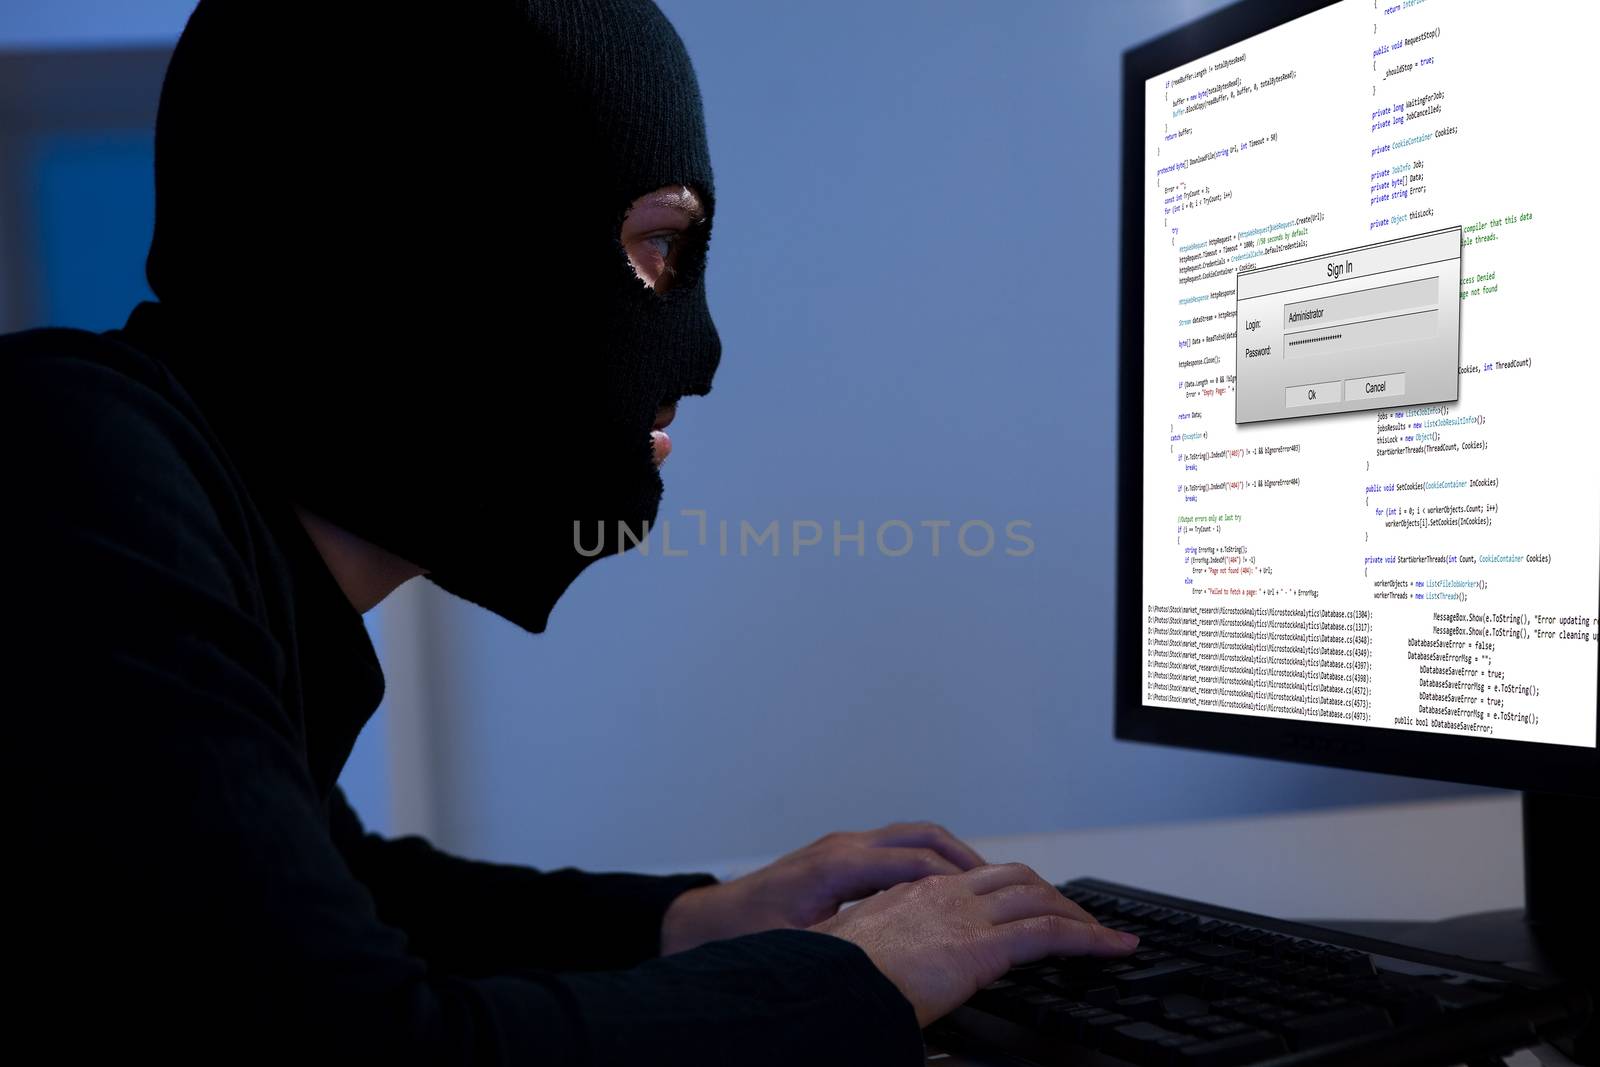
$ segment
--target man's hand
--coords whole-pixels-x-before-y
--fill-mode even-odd
[[[759,870],[726,883],[689,890],[672,902],[663,918],[662,954],[672,954],[708,941],[778,928],[810,927],[837,914],[840,905],[891,887],[935,875],[954,875],[981,865],[983,858],[943,828],[930,822],[895,824],[871,831],[831,833]]]
[[[811,928],[858,944],[912,1004],[920,1025],[925,1026],[957,1007],[1013,967],[1048,956],[1121,956],[1137,947],[1138,938],[1104,927],[1024,864],[984,866],[960,874],[936,876],[894,887]]]

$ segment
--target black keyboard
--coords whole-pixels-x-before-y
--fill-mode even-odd
[[[1511,1052],[1577,1029],[1593,1008],[1587,991],[1533,973],[1451,957],[1083,878],[1058,887],[1105,925],[1136,934],[1142,939],[1134,955],[1122,959],[1054,958],[1014,970],[928,1032],[939,1047],[986,1056],[986,1062],[1052,1065],[1159,1065],[1163,1067],[1238,1067],[1242,1065],[1448,1065]]]

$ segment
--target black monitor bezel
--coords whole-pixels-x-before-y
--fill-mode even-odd
[[[1143,613],[1143,320],[1144,84],[1150,78],[1333,3],[1339,0],[1243,0],[1125,52],[1123,67],[1123,117],[1120,287],[1118,476],[1117,637],[1115,659],[1115,736],[1120,739],[1405,776],[1542,792],[1600,796],[1600,750],[1532,742],[1446,736],[1392,729],[1291,721],[1143,704],[1141,621]]]

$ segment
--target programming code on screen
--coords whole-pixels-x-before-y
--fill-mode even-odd
[[[1592,149],[1581,109],[1597,17],[1587,5],[1509,5],[1489,0],[1345,0],[1152,79],[1145,86],[1144,702],[1156,706],[1594,747],[1600,627],[1600,351],[1590,319],[1598,302],[1585,191]]]

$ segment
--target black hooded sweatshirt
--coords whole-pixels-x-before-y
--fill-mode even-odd
[[[452,857],[415,836],[391,840],[366,832],[334,783],[383,691],[383,677],[365,629],[293,513],[300,502],[433,571],[441,584],[535,631],[583,564],[558,534],[580,520],[648,521],[657,505],[643,417],[663,400],[707,391],[717,354],[693,253],[671,300],[616,284],[617,259],[587,258],[580,241],[617,222],[631,195],[680,179],[711,196],[695,145],[660,169],[625,160],[595,133],[632,121],[583,58],[605,41],[628,42],[631,70],[682,81],[682,46],[651,5],[628,0],[529,5],[460,0],[428,5],[441,24],[370,39],[376,8],[206,0],[179,44],[158,123],[158,224],[149,273],[161,303],[140,305],[122,331],[35,330],[0,339],[0,473],[5,488],[7,781],[21,800],[23,849],[9,869],[16,887],[12,1025],[49,1061],[149,1055],[162,1062],[272,1063],[911,1065],[922,1056],[913,1009],[855,944],[809,931],[769,931],[659,958],[661,917],[675,895],[712,879],[550,872]],[[355,200],[312,203],[392,135],[416,88],[465,83],[473,93],[523,65],[444,63],[445,75],[373,83],[373,56],[408,64],[505,36],[507,16],[541,56],[541,89],[562,102],[560,155],[580,177],[573,218],[549,224],[534,264],[504,265],[530,224],[500,202],[500,225],[484,229],[483,201],[460,204],[460,227],[423,222],[423,258],[403,258],[381,224],[418,186],[470,182],[503,192],[516,159],[486,166],[480,134],[506,117],[476,114],[453,149]],[[317,110],[268,78],[331,79],[333,53],[363,77],[373,112],[353,157],[260,165],[253,177],[228,131],[312,125],[311,144],[348,122],[345,108]],[[556,470],[536,470],[519,451],[514,399],[546,443],[553,422],[574,435]],[[400,481],[358,435],[423,438]],[[189,161],[215,119],[206,166]],[[385,373],[377,404],[351,407]],[[481,262],[430,258],[475,247]],[[458,300],[469,291],[486,303],[468,316]],[[531,284],[511,311],[500,297]],[[351,59],[353,33],[372,46]],[[251,103],[283,110],[269,122]]]

